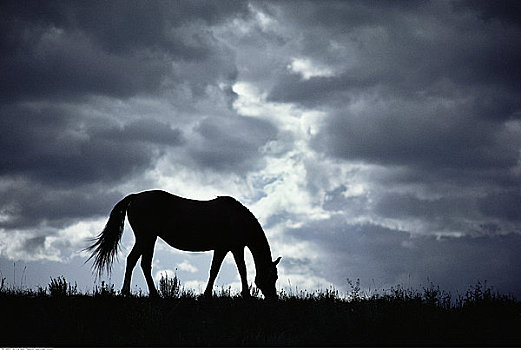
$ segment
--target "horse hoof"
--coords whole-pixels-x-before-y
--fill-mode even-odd
[[[212,299],[213,297],[213,296],[212,292],[203,292],[205,293],[201,294],[201,298],[206,299]]]

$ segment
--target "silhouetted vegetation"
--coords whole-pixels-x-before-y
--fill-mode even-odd
[[[268,301],[258,298],[260,294],[256,287],[251,290],[252,298],[244,299],[230,289],[223,288],[211,298],[204,297],[184,288],[177,277],[164,275],[158,283],[161,298],[149,298],[140,292],[124,297],[110,285],[103,282],[87,292],[80,292],[75,284],[68,283],[63,276],[51,278],[48,286],[32,290],[8,287],[4,279],[0,286],[0,306],[2,310],[0,345],[20,347],[42,346],[274,346],[397,345],[401,346],[416,345],[521,345],[521,304],[513,298],[499,293],[485,283],[479,282],[455,298],[432,283],[420,290],[398,286],[378,292],[363,292],[358,281],[348,280],[348,292],[344,294],[332,288],[313,291],[280,291],[278,301]]]

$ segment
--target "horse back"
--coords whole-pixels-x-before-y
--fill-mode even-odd
[[[183,198],[164,191],[156,190],[138,193],[128,208],[128,218],[137,238],[139,234],[155,235],[160,237],[172,246],[182,250],[195,251],[202,251],[220,248],[227,249],[232,246],[245,246],[247,241],[244,230],[245,213],[241,213],[244,207],[232,197],[220,197],[207,201],[202,201]]]

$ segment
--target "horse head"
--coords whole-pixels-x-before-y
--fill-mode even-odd
[[[280,261],[282,257],[278,257],[274,262],[269,261],[268,265],[263,270],[258,272],[255,279],[255,283],[257,287],[261,290],[266,299],[272,300],[277,299],[276,288],[275,284],[278,278],[277,268],[276,266]]]

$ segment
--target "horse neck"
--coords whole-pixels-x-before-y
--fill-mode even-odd
[[[257,273],[264,270],[268,266],[272,263],[272,259],[271,252],[268,242],[263,232],[262,231],[262,235],[257,235],[254,239],[249,242],[248,247],[252,254],[255,266]]]

